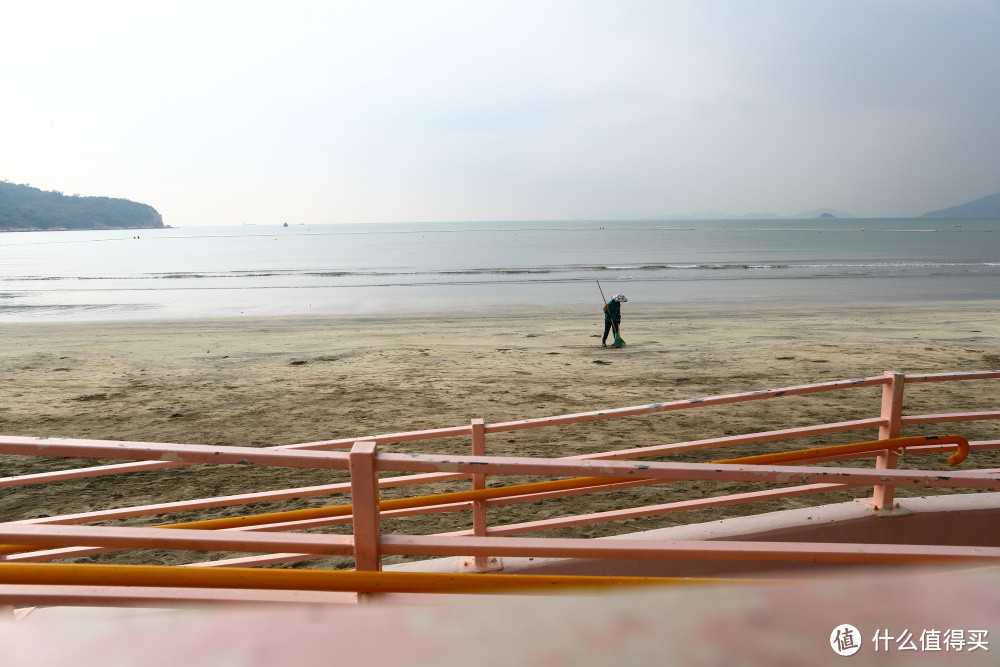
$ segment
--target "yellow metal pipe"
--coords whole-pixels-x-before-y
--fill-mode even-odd
[[[887,449],[903,449],[914,446],[932,444],[955,444],[958,448],[948,459],[949,464],[954,466],[965,460],[970,450],[968,441],[962,436],[955,434],[940,436],[922,436],[904,437],[850,444],[751,456],[713,461],[713,463],[744,463],[765,465],[851,454],[881,451]]]
[[[511,496],[538,492],[567,490],[618,482],[621,478],[591,477],[581,477],[526,484],[386,500],[379,501],[380,511],[404,509]],[[217,530],[302,520],[346,516],[352,514],[352,504],[251,515],[160,525],[155,527],[169,529],[190,529]],[[0,549],[0,555],[53,548],[30,545],[2,545]]]
[[[334,570],[263,569],[222,567],[216,568],[197,568],[169,566],[29,563],[0,563],[0,584],[212,588],[329,591],[375,593],[439,593],[516,592],[543,589],[552,590],[676,584],[733,583],[751,583],[761,580],[712,578],[584,576],[561,575],[455,574]]]
[[[906,437],[743,457],[714,460],[709,463],[736,464],[774,464],[833,456],[903,448],[927,444],[956,444],[958,449],[948,460],[951,465],[959,464],[968,456],[969,444],[965,437],[955,434],[940,436],[924,436]],[[621,482],[626,478],[602,477],[580,477],[567,479],[387,500],[379,501],[379,511],[425,507],[437,505],[581,488]],[[294,521],[351,515],[352,509],[350,503],[333,506],[161,525],[156,527],[168,529],[225,529]],[[0,555],[39,550],[47,548],[29,545],[2,545]]]
[[[567,479],[413,497],[379,501],[380,511],[406,509],[452,503],[474,501],[595,486],[624,481],[626,478],[602,477],[580,477]],[[832,446],[772,454],[714,460],[709,463],[737,463],[770,464],[819,458],[827,456],[902,448],[924,444],[958,444],[958,451],[948,459],[952,466],[960,463],[968,455],[969,445],[964,437],[952,434],[943,436],[921,436]],[[280,522],[344,516],[351,514],[351,504],[334,506],[183,523],[162,525],[161,528],[213,529],[230,528]]]

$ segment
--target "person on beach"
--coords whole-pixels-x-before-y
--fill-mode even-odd
[[[602,346],[607,347],[607,339],[610,331],[614,328],[617,335],[620,331],[621,313],[621,303],[629,301],[623,294],[615,294],[604,307],[605,319],[605,326],[602,341]]]

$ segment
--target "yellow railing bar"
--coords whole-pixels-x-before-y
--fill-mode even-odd
[[[970,448],[968,441],[962,435],[951,434],[940,436],[922,436],[904,437],[825,447],[751,456],[714,461],[714,463],[727,463],[776,464],[835,456],[879,451],[887,449],[900,450],[919,445],[936,444],[944,445],[951,444],[957,445],[956,452],[947,459],[950,465],[957,465],[967,458]]]
[[[621,478],[597,477],[580,477],[517,485],[386,500],[379,501],[379,511],[405,509],[520,495],[527,493],[547,492],[581,488],[625,481]],[[346,516],[352,513],[351,503],[333,506],[296,510],[160,525],[154,527],[169,529],[191,529],[214,530],[254,526],[274,523]],[[2,545],[0,549],[0,555],[52,548],[26,545]]]
[[[947,459],[952,466],[963,462],[969,453],[969,443],[962,435],[950,434],[942,436],[920,436],[897,438],[776,453],[715,460],[709,463],[737,464],[772,464],[821,458],[832,456],[880,451],[886,449],[898,449],[927,444],[957,444],[957,451]],[[387,500],[379,501],[379,511],[407,509],[453,503],[492,499],[535,493],[577,489],[634,480],[612,477],[578,477],[558,480]],[[169,529],[191,529],[214,530],[351,515],[352,504],[340,505],[161,525],[155,527]],[[39,550],[46,548],[28,545],[2,545],[0,555]]]
[[[170,566],[33,563],[0,563],[0,584],[210,588],[329,591],[375,593],[439,593],[518,592],[528,590],[559,590],[621,586],[635,586],[720,583],[760,583],[760,579],[608,576],[480,574],[460,573],[450,574],[434,573],[238,568],[233,567],[197,568]]]

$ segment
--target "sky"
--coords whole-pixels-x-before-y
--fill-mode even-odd
[[[1000,0],[659,0],[451,2],[327,1],[68,2],[0,0],[0,179],[73,194],[128,198],[155,206],[168,225],[646,218],[714,209],[730,215],[767,211],[783,216],[826,206],[864,217],[908,217],[1000,192]]]

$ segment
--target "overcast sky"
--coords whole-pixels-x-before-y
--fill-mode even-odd
[[[729,215],[768,210],[783,216],[825,206],[864,216],[912,216],[1000,191],[1000,0],[828,0],[529,2],[252,1],[74,2],[0,0],[0,179],[63,192],[130,198],[156,207],[169,225],[552,219],[642,217],[717,209]]]

